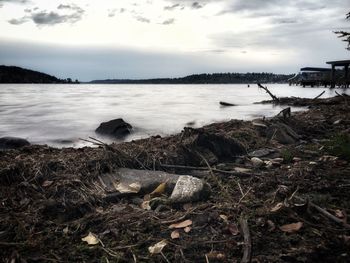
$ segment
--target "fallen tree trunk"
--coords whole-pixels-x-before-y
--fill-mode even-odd
[[[237,106],[234,104],[220,101],[220,103],[219,101],[220,105],[225,106]]]
[[[322,96],[325,92],[324,90],[323,92],[319,94],[319,95],[312,99],[315,100]]]
[[[280,102],[279,98],[278,98],[269,91],[268,88],[263,86],[259,83],[256,85],[260,86],[258,87],[266,91],[271,97],[275,103],[279,103]]]

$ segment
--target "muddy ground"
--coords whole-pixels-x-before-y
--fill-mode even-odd
[[[44,146],[31,146],[20,149],[0,152],[0,262],[250,262],[350,262],[350,228],[346,221],[350,211],[350,99],[342,95],[330,99],[302,101],[311,108],[307,111],[273,118],[248,121],[233,120],[228,122],[212,124],[199,129],[185,128],[182,133],[164,138],[158,136],[122,144],[76,149],[57,149]],[[161,204],[148,211],[139,206],[138,198],[106,193],[99,183],[98,176],[115,171],[121,167],[166,171],[172,173],[192,175],[201,178],[210,184],[212,193],[209,199],[187,204]],[[192,223],[188,229],[179,228],[175,237],[169,225],[185,221]],[[166,244],[161,253],[150,253],[148,248],[164,240]],[[91,232],[97,241],[93,246],[81,240]],[[285,104],[295,105],[295,99],[288,99]]]

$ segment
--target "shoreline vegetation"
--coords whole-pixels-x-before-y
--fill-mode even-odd
[[[43,84],[66,84],[64,83],[70,84],[74,83],[78,84],[80,82],[77,80],[74,81],[70,78],[64,79],[60,79],[50,75],[40,72],[19,67],[13,66],[8,66],[0,65],[0,83],[9,84],[17,84],[15,83],[22,84],[28,83]]]
[[[350,213],[349,193],[350,183],[350,126],[349,95],[339,94],[331,98],[273,98],[262,103],[287,105],[276,117],[256,119],[252,121],[233,120],[209,125],[197,129],[186,127],[181,133],[166,137],[157,136],[125,143],[108,145],[93,138],[88,139],[95,147],[57,149],[46,146],[33,145],[14,150],[0,151],[0,258],[10,262],[76,261],[129,262],[348,262],[350,247],[350,227],[346,218]],[[174,189],[173,177],[185,175],[200,193],[183,199],[173,199],[175,188],[182,186],[178,178]],[[158,180],[152,187],[144,188],[144,179],[154,173]],[[310,107],[306,112],[291,112],[288,105],[300,105]]]
[[[23,84],[27,83],[68,84],[77,84],[81,83],[86,84],[239,84],[262,83],[287,83],[287,80],[294,76],[294,74],[284,74],[262,73],[224,73],[202,74],[195,74],[179,78],[165,78],[143,79],[116,79],[94,80],[87,82],[79,82],[77,79],[73,80],[70,78],[64,79],[60,79],[50,75],[43,73],[18,67],[0,65],[0,83],[10,84],[11,83],[19,83]]]

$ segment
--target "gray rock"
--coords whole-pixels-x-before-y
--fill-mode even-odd
[[[193,202],[205,199],[209,197],[211,191],[210,186],[203,181],[197,178],[190,176],[185,175],[179,177],[176,184],[174,189],[170,197],[170,201],[173,203]]]
[[[267,136],[270,140],[273,139],[282,144],[291,144],[295,143],[299,140],[299,136],[292,128],[287,125],[283,123],[276,123],[267,128]]]
[[[29,146],[30,144],[28,141],[22,138],[12,137],[3,137],[1,138],[0,139],[0,150],[7,149],[17,149],[25,146]]]
[[[125,122],[123,119],[119,118],[120,119],[115,119],[110,121],[101,123],[99,127],[95,130],[95,132],[102,135],[109,136],[117,138],[122,138],[131,133],[132,127],[129,123]]]
[[[170,193],[174,187],[179,177],[179,175],[158,171],[140,170],[124,168],[119,168],[115,173],[111,174],[104,174],[100,176],[100,182],[105,190],[108,192],[116,192],[146,194],[150,193],[158,186],[162,183],[166,182],[167,192]],[[116,190],[121,189],[123,187],[125,191]],[[127,190],[131,190],[128,192]]]

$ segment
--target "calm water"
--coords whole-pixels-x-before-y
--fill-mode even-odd
[[[73,85],[1,84],[0,89],[0,136],[14,136],[26,138],[33,143],[64,147],[72,146],[77,147],[87,144],[78,139],[91,136],[99,138],[94,131],[102,122],[121,117],[135,128],[134,133],[125,139],[129,140],[143,138],[158,134],[163,136],[180,132],[187,123],[194,122],[194,127],[199,127],[210,123],[233,119],[251,119],[263,116],[273,116],[282,109],[278,106],[252,104],[262,100],[270,99],[267,93],[253,85],[249,88],[245,85]],[[324,97],[334,96],[334,92],[324,88],[306,88],[277,84],[269,84],[269,89],[278,96],[287,96],[314,97],[324,90],[326,90]],[[235,107],[220,107],[219,100],[239,105]],[[101,138],[105,141],[110,142],[105,138]]]

